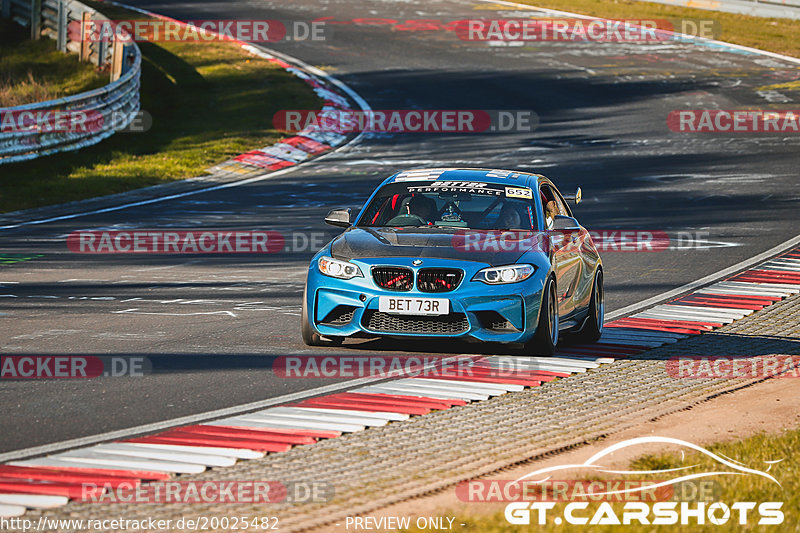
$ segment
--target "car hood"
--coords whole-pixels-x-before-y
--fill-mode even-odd
[[[490,249],[485,251],[465,250],[463,246],[458,246],[457,236],[464,231],[448,228],[394,228],[352,227],[331,242],[331,253],[333,257],[343,260],[388,257],[411,257],[447,259],[479,262],[495,266],[515,263],[522,254],[519,250],[507,251],[499,251]]]

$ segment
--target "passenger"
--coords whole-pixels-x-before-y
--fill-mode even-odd
[[[555,202],[551,200],[546,203],[544,208],[546,224],[547,229],[551,229],[553,226],[554,219],[558,212],[558,208]]]

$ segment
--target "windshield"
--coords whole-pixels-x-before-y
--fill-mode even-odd
[[[532,191],[526,187],[514,187],[483,182],[427,181],[412,181],[388,184],[379,190],[366,209],[358,225],[370,227],[445,227],[483,229],[511,229],[530,230],[536,228],[536,217]]]

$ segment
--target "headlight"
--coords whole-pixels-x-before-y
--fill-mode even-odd
[[[330,257],[321,257],[318,261],[318,267],[321,273],[333,277],[341,279],[351,279],[355,277],[364,277],[359,267],[350,262],[337,260]]]
[[[504,284],[520,282],[528,278],[534,273],[536,269],[533,265],[525,264],[503,266],[486,268],[481,270],[473,277],[473,281],[480,281],[489,284]]]

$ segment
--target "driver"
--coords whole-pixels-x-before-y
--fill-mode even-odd
[[[497,224],[497,229],[519,229],[521,226],[521,218],[518,211],[511,204],[505,204],[498,215]]]
[[[417,216],[426,222],[429,223],[433,217],[436,211],[436,204],[434,200],[419,194],[412,197],[407,204],[408,214]]]

